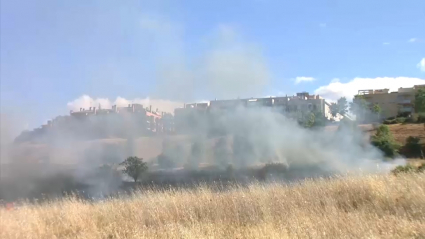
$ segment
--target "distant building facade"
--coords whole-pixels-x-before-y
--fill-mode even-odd
[[[392,92],[389,92],[389,89],[365,90],[359,90],[357,95],[354,96],[354,101],[360,100],[362,97],[367,103],[370,109],[375,105],[379,105],[382,111],[381,118],[395,117],[400,114],[414,114],[415,112],[414,101],[415,103],[415,96],[419,89],[425,89],[425,85],[415,85],[410,88],[400,88],[396,91]]]
[[[174,132],[174,124],[172,114],[158,111],[153,111],[151,106],[145,109],[142,104],[129,104],[128,106],[122,107],[113,106],[109,109],[105,109],[98,107],[81,108],[77,111],[70,111],[70,115],[66,116],[59,116],[38,128],[31,131],[26,131],[16,138],[15,142],[53,140],[57,134],[73,139],[93,139],[115,137],[125,138],[156,134],[169,133]]]
[[[211,115],[219,115],[231,111],[235,111],[237,108],[242,107],[250,108],[261,107],[269,108],[274,111],[276,111],[295,119],[300,120],[309,112],[319,112],[324,117],[330,120],[334,118],[331,113],[330,108],[330,104],[318,95],[311,95],[305,91],[301,93],[298,93],[294,96],[258,98],[226,100],[216,100],[205,103],[197,103],[185,104],[183,108],[177,108],[174,113],[176,130],[182,132],[192,131],[190,129],[196,129],[199,124],[205,124],[214,125],[214,117]]]

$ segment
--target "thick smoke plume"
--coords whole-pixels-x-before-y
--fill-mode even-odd
[[[293,166],[317,166],[325,171],[341,173],[360,170],[370,172],[381,171],[385,164],[383,155],[380,151],[369,144],[367,135],[360,131],[348,127],[341,126],[340,130],[331,132],[328,128],[308,129],[300,127],[298,123],[269,108],[240,108],[224,114],[217,114],[213,116],[214,122],[207,122],[203,116],[193,121],[199,122],[191,132],[197,132],[193,134],[196,144],[207,144],[211,138],[221,137],[212,148],[219,153],[213,154],[207,150],[208,146],[200,147],[206,150],[202,158],[212,154],[216,163],[231,163],[239,167],[265,163],[278,162],[287,165],[289,169]]]

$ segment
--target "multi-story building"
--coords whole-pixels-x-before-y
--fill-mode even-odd
[[[362,97],[366,102],[371,109],[375,104],[379,105],[382,111],[380,116],[383,118],[395,117],[400,114],[414,114],[415,112],[414,106],[415,96],[419,89],[425,89],[425,85],[415,85],[410,88],[400,88],[396,91],[390,93],[389,89],[365,90],[359,90],[357,95],[354,97],[354,101],[358,100]]]
[[[201,103],[185,104],[183,108],[175,109],[175,119],[176,129],[180,131],[190,131],[190,129],[196,130],[196,125],[203,124],[207,124],[214,125],[214,117],[211,116],[235,110],[240,107],[252,108],[255,107],[269,107],[273,110],[299,120],[303,119],[303,117],[308,112],[319,112],[329,120],[335,118],[331,115],[330,104],[318,95],[311,95],[305,91],[301,93],[298,93],[294,96],[258,98],[228,100],[214,100],[207,103]]]

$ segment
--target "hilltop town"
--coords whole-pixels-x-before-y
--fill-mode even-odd
[[[71,111],[69,116],[59,116],[38,128],[31,131],[26,131],[16,138],[16,142],[43,141],[46,135],[64,134],[71,138],[80,139],[96,139],[116,137],[121,138],[144,136],[179,134],[189,133],[198,130],[197,126],[206,124],[214,129],[214,119],[225,112],[233,112],[240,108],[266,108],[283,114],[287,117],[302,122],[308,118],[309,113],[314,112],[317,117],[321,117],[326,124],[340,120],[345,117],[349,118],[349,114],[342,114],[332,112],[332,104],[318,95],[311,95],[305,91],[292,96],[221,100],[216,100],[200,103],[187,103],[180,108],[176,108],[173,113],[167,112],[162,112],[158,109],[153,110],[152,106],[146,107],[140,104],[130,104],[126,106],[113,106],[109,109],[98,107],[81,108],[77,111]],[[414,112],[414,105],[415,95],[419,89],[424,89],[425,85],[416,85],[410,88],[399,88],[398,91],[390,92],[389,89],[359,90],[358,94],[354,96],[354,102],[364,101],[371,110],[378,105],[380,110],[379,119],[395,117],[399,115],[411,116]]]
[[[81,108],[77,111],[70,111],[70,115],[66,116],[59,116],[49,121],[44,125],[32,131],[24,131],[16,140],[16,142],[37,141],[41,139],[46,135],[51,135],[57,133],[66,134],[70,137],[81,139],[94,139],[116,137],[120,137],[124,138],[142,136],[150,136],[160,134],[166,134],[185,133],[190,131],[203,121],[208,124],[212,124],[214,116],[220,113],[234,111],[240,107],[253,108],[268,108],[274,111],[284,114],[288,117],[301,121],[308,112],[314,112],[329,121],[342,119],[342,115],[332,116],[330,109],[331,104],[318,95],[311,95],[305,91],[292,96],[260,98],[239,99],[227,100],[215,100],[205,103],[192,103],[184,104],[182,108],[175,108],[174,114],[166,112],[162,112],[157,109],[152,111],[152,106],[146,107],[140,104],[130,104],[126,106],[119,106],[115,105],[108,109],[97,107]]]

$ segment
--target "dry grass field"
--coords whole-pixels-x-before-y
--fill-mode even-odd
[[[229,190],[219,192],[205,187],[189,190],[178,189],[167,191],[152,190],[146,193],[135,193],[131,198],[111,199],[96,203],[83,201],[72,197],[42,205],[24,205],[10,209],[0,209],[1,217],[0,237],[5,239],[14,238],[130,238],[425,238],[425,174],[410,174],[395,177],[390,175],[343,177],[327,180],[305,181],[297,185],[289,186],[274,184],[262,185],[258,184],[245,188],[235,186]]]
[[[395,140],[400,143],[404,144],[409,136],[419,137],[424,144],[425,142],[425,129],[424,124],[397,124],[393,125],[388,125],[390,130],[391,131],[393,135]]]

